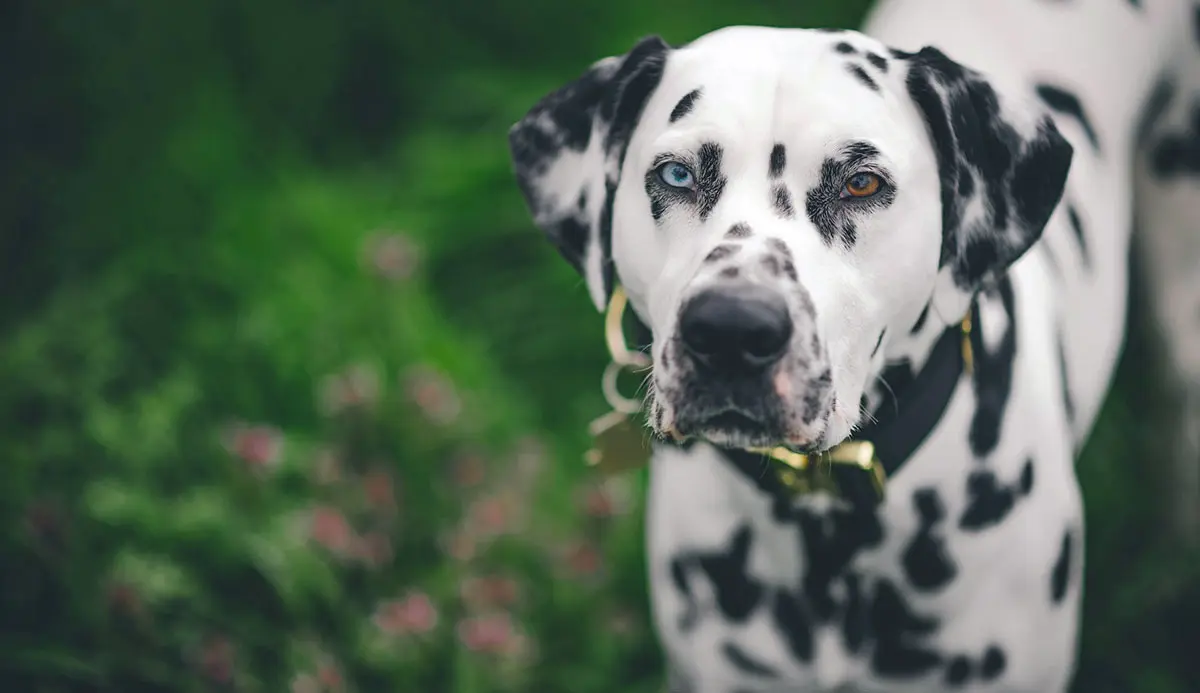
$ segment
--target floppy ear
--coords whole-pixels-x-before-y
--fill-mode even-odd
[[[1060,133],[1049,115],[1031,95],[995,87],[984,75],[954,62],[935,48],[927,47],[914,54],[896,51],[897,57],[908,61],[907,90],[926,121],[938,164],[942,203],[942,244],[938,278],[933,300],[936,312],[949,323],[958,322],[979,290],[997,279],[1040,238],[1063,193],[1074,149]]]
[[[642,38],[626,55],[600,60],[576,80],[547,95],[509,130],[509,142],[516,178],[536,225],[543,230],[559,251],[585,278],[589,293],[598,310],[604,309],[613,288],[613,271],[611,254],[612,206],[626,149],[643,107],[660,82],[669,47],[659,36]]]

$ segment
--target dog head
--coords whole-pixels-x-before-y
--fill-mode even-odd
[[[643,39],[624,56],[606,58],[538,103],[509,133],[517,178],[536,223],[583,276],[596,307],[603,309],[618,275],[635,310],[653,332],[652,424],[658,432],[700,437],[723,446],[748,447],[781,444],[809,450],[830,447],[847,438],[863,416],[860,398],[884,365],[881,346],[888,335],[905,334],[924,312],[955,324],[981,286],[999,276],[1039,238],[1063,191],[1073,151],[1034,100],[928,48],[915,53],[895,51],[857,32],[737,27],[716,31],[677,49],[654,37]]]

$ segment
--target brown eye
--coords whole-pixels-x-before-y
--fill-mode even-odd
[[[881,181],[878,175],[867,172],[859,172],[850,177],[847,181],[844,190],[844,195],[851,197],[859,198],[868,197],[875,194],[881,188]]]

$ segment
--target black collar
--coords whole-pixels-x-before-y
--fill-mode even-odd
[[[970,329],[970,325],[978,325],[978,306],[973,304],[968,318],[961,323],[947,328],[935,343],[920,371],[914,374],[907,366],[890,369],[885,376],[891,388],[874,414],[874,420],[856,432],[852,440],[870,442],[883,475],[881,481],[892,478],[927,438],[944,414],[959,382],[970,366],[966,359],[981,348],[978,329]],[[881,495],[869,472],[852,465],[818,464],[807,473],[826,475],[819,487],[835,492],[857,510],[872,510],[880,503]],[[789,497],[797,494],[796,471],[758,452],[729,448],[720,448],[724,455],[763,490],[776,496]],[[632,331],[639,347],[647,351],[652,338],[650,331],[631,310],[626,312],[632,317]]]

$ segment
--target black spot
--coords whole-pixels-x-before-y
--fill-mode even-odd
[[[698,211],[701,220],[705,220],[718,203],[725,187],[726,179],[721,170],[722,150],[719,145],[710,142],[702,144],[699,150],[699,164],[697,174]]]
[[[837,610],[837,603],[831,592],[831,585],[844,575],[850,563],[862,550],[878,545],[883,535],[882,527],[875,513],[856,513],[839,509],[820,514],[801,507],[785,509],[783,519],[795,521],[800,530],[806,572],[800,582],[813,618],[823,622],[832,618]]]
[[[701,89],[697,88],[689,92],[684,96],[677,103],[669,115],[669,122],[674,123],[681,119],[692,111],[697,101],[701,94]]]
[[[737,278],[740,274],[740,270],[735,264],[724,268],[720,270],[719,274],[721,277],[730,279]]]
[[[1068,219],[1080,249],[1082,259],[1085,266],[1090,266],[1089,252],[1081,220],[1077,210],[1074,205],[1068,204],[1066,208]]]
[[[886,334],[886,327],[881,332],[873,349],[871,355],[873,357],[877,354],[882,344],[884,338]]]
[[[774,678],[778,676],[777,671],[768,665],[753,658],[734,643],[727,642],[722,645],[722,652],[726,658],[738,671],[752,676]]]
[[[752,232],[750,227],[745,223],[737,223],[730,227],[725,236],[728,239],[737,239],[746,238],[750,236]]]
[[[784,258],[788,259],[792,259],[792,254],[791,250],[786,243],[782,239],[775,237],[771,237],[767,239],[766,243],[770,250]]]
[[[1007,663],[1005,653],[996,646],[989,646],[985,652],[980,667],[980,675],[986,681],[990,681],[996,679],[1003,673],[1006,668]]]
[[[791,219],[794,215],[794,210],[790,193],[786,187],[781,184],[777,184],[772,188],[773,200],[773,206],[778,214],[785,219]]]
[[[924,326],[931,308],[931,303],[927,302],[920,313],[916,321],[910,330],[910,334],[918,334]]]
[[[941,664],[942,658],[938,652],[924,645],[919,641],[935,632],[940,625],[936,619],[915,614],[904,601],[898,589],[888,580],[880,580],[876,586],[870,617],[872,631],[876,641],[871,661],[872,668],[879,676],[894,677],[910,677],[925,674]]]
[[[998,524],[1011,512],[1020,497],[1028,495],[1032,491],[1034,480],[1033,460],[1027,459],[1018,478],[1011,484],[1002,486],[993,470],[983,470],[972,472],[967,481],[968,502],[959,520],[960,528],[972,531],[978,531]]]
[[[1062,602],[1066,595],[1070,577],[1071,557],[1073,542],[1073,534],[1069,529],[1064,532],[1059,553],[1052,570],[1050,584],[1051,598],[1054,605]]]
[[[1060,373],[1060,383],[1065,413],[1069,424],[1073,424],[1075,419],[1075,410],[1073,398],[1071,392],[1064,342],[1061,333],[1056,338]]]
[[[797,659],[804,662],[811,661],[813,656],[813,644],[812,625],[808,614],[799,598],[787,591],[780,591],[776,595],[772,612],[772,616],[786,643],[791,654]]]
[[[764,598],[765,589],[762,584],[748,575],[746,570],[752,539],[752,530],[749,525],[742,525],[734,534],[727,550],[719,550],[711,552],[687,552],[676,555],[671,561],[670,569],[674,585],[684,598],[685,612],[680,616],[679,629],[686,633],[695,627],[700,609],[691,590],[689,577],[692,570],[699,569],[709,580],[715,594],[716,606],[726,620],[738,623],[744,622]]]
[[[794,262],[788,258],[782,260],[782,269],[785,275],[793,282],[798,281],[798,274]]]
[[[848,64],[847,69],[857,80],[869,88],[876,92],[880,91],[880,87],[875,81],[860,65]]]
[[[1174,98],[1176,90],[1174,79],[1170,75],[1164,74],[1159,77],[1156,82],[1140,112],[1137,123],[1135,144],[1140,145],[1145,144],[1151,133],[1167,110]]]
[[[786,150],[784,145],[776,143],[772,149],[769,161],[769,176],[772,178],[780,178],[786,165]]]
[[[726,244],[715,247],[705,258],[704,262],[709,263],[716,262],[729,257],[735,254],[740,250],[739,246]]]
[[[1036,86],[1036,92],[1042,100],[1050,109],[1075,119],[1084,131],[1089,141],[1098,153],[1101,149],[1098,136],[1077,95],[1061,87],[1045,83],[1041,83]]]
[[[987,326],[978,324],[977,320],[971,335],[974,358],[972,380],[977,403],[970,430],[969,439],[973,453],[979,458],[985,457],[996,447],[1012,386],[1013,372],[1017,343],[1015,301],[1010,281],[1007,275],[1001,278],[995,292],[989,292],[987,299],[997,292],[1007,316],[1005,330],[995,351],[989,351],[984,347],[982,332]]]
[[[972,673],[972,666],[971,661],[967,657],[959,655],[953,658],[946,667],[944,680],[947,685],[953,687],[962,687],[969,679]]]
[[[1018,482],[1018,489],[1022,495],[1027,495],[1031,493],[1034,483],[1034,465],[1032,459],[1027,459],[1022,469]]]
[[[1200,98],[1192,104],[1189,121],[1185,131],[1163,134],[1151,148],[1151,168],[1156,177],[1163,179],[1177,177],[1195,177],[1200,174]]]
[[[777,277],[783,272],[782,263],[779,257],[775,255],[767,255],[762,258],[762,265],[769,275],[773,277]]]
[[[835,44],[834,48],[838,53],[847,54],[855,54],[857,51],[855,47],[848,42],[842,41]]]
[[[1193,8],[1192,27],[1193,33],[1193,40],[1200,46],[1200,5],[1195,5]]]
[[[845,646],[850,653],[858,653],[867,639],[869,624],[868,604],[862,585],[862,580],[858,575],[850,573],[845,576],[844,584],[846,596],[843,608],[843,634]]]
[[[914,504],[920,517],[920,525],[915,536],[903,553],[902,562],[906,575],[913,586],[922,591],[932,591],[943,587],[956,575],[957,569],[947,553],[944,540],[934,535],[934,531],[945,517],[945,510],[935,489],[927,488],[916,491],[913,496]]]
[[[889,65],[887,59],[879,55],[869,51],[866,55],[868,61],[876,68],[883,72],[887,72]]]

